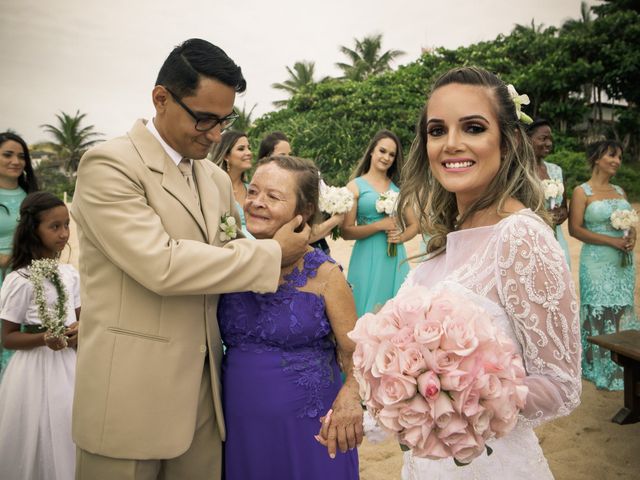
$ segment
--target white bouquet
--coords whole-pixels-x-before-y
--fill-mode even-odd
[[[338,214],[344,214],[348,212],[352,209],[354,202],[354,197],[351,191],[345,187],[339,187],[327,186],[322,180],[320,183],[320,188],[319,207],[321,211],[331,216]],[[331,233],[334,240],[336,240],[340,235],[340,230],[339,226],[335,226]]]
[[[393,217],[395,213],[396,205],[398,200],[399,194],[398,192],[392,190],[388,190],[380,195],[376,202],[376,208],[377,212],[386,214]],[[388,245],[387,252],[388,256],[393,257],[397,255],[397,243],[389,243]]]
[[[550,200],[550,209],[554,209],[559,198],[561,200],[562,196],[564,193],[564,186],[562,182],[558,180],[552,179],[543,179],[542,182],[545,200]]]
[[[621,209],[613,212],[610,218],[611,224],[615,229],[623,231],[623,238],[628,237],[631,227],[639,221],[638,213],[633,209]],[[625,267],[631,263],[631,252],[623,252],[621,266]]]

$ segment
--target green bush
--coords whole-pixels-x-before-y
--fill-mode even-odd
[[[35,170],[39,185],[40,190],[52,193],[62,199],[64,198],[64,193],[67,192],[67,201],[71,202],[75,189],[75,177],[70,178],[54,166],[46,164],[43,161]]]

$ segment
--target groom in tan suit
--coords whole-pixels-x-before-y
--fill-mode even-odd
[[[192,39],[175,48],[162,66],[152,96],[156,114],[151,121],[138,120],[127,135],[102,144],[86,153],[80,164],[71,212],[79,227],[82,310],[73,416],[73,438],[77,446],[76,478],[85,480],[156,479],[219,479],[221,474],[221,442],[226,438],[220,388],[221,343],[216,314],[219,294],[248,290],[267,293],[277,288],[281,265],[301,255],[307,245],[309,230],[295,233],[300,217],[282,228],[272,240],[221,240],[221,218],[236,214],[229,176],[204,158],[234,118],[233,107],[236,92],[244,91],[246,84],[240,69],[221,49],[203,40]]]

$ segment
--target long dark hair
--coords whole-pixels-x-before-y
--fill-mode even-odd
[[[12,252],[10,264],[11,269],[15,271],[20,268],[27,267],[33,259],[38,259],[42,256],[43,245],[37,233],[37,229],[41,222],[42,213],[53,208],[61,206],[65,206],[64,202],[54,195],[48,192],[35,192],[27,195],[21,204],[19,213],[20,217],[14,234]]]
[[[617,140],[601,140],[590,144],[586,148],[586,154],[588,162],[592,171],[594,170],[597,161],[607,153],[610,155],[614,155],[619,149],[622,155],[623,152],[623,147]]]
[[[2,132],[0,135],[0,146],[8,141],[15,141],[21,145],[24,153],[25,163],[24,173],[19,177],[18,182],[19,187],[23,189],[27,193],[31,193],[38,190],[38,184],[36,176],[35,176],[29,151],[27,144],[21,137],[11,132]]]
[[[229,173],[229,168],[228,163],[225,157],[229,154],[239,139],[244,138],[242,137],[248,138],[245,132],[230,130],[222,133],[221,140],[218,144],[214,144],[211,154],[212,161],[226,172]],[[247,172],[242,172],[241,179],[243,183],[247,183],[248,179]]]
[[[257,159],[261,159],[272,155],[276,146],[279,142],[284,141],[290,143],[289,138],[282,132],[278,131],[274,131],[264,137],[259,146],[258,155]]]

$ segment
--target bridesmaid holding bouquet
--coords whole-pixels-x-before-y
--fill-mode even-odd
[[[632,228],[627,236],[612,224],[611,218],[615,211],[631,211],[631,207],[622,188],[609,182],[621,166],[622,148],[617,141],[599,141],[587,147],[587,155],[592,171],[591,179],[574,189],[569,216],[569,230],[571,235],[584,243],[580,254],[580,309],[583,354],[582,363],[583,377],[594,383],[598,389],[623,390],[623,370],[611,360],[609,351],[587,342],[586,337],[614,333],[620,330],[640,329],[640,324],[634,315],[635,264],[632,254],[636,239],[636,230]],[[624,261],[630,256],[630,262]]]
[[[342,237],[347,240],[356,240],[351,256],[348,272],[348,280],[353,288],[358,316],[374,311],[395,295],[409,272],[406,251],[403,243],[412,239],[417,233],[418,228],[413,212],[409,209],[403,212],[403,219],[399,219],[380,211],[375,205],[382,197],[389,196],[389,192],[399,192],[398,182],[403,161],[401,145],[399,139],[392,131],[380,130],[373,138],[356,168],[347,187],[354,194],[354,207],[346,214],[342,229]],[[404,220],[405,228],[401,229],[399,220]]]

